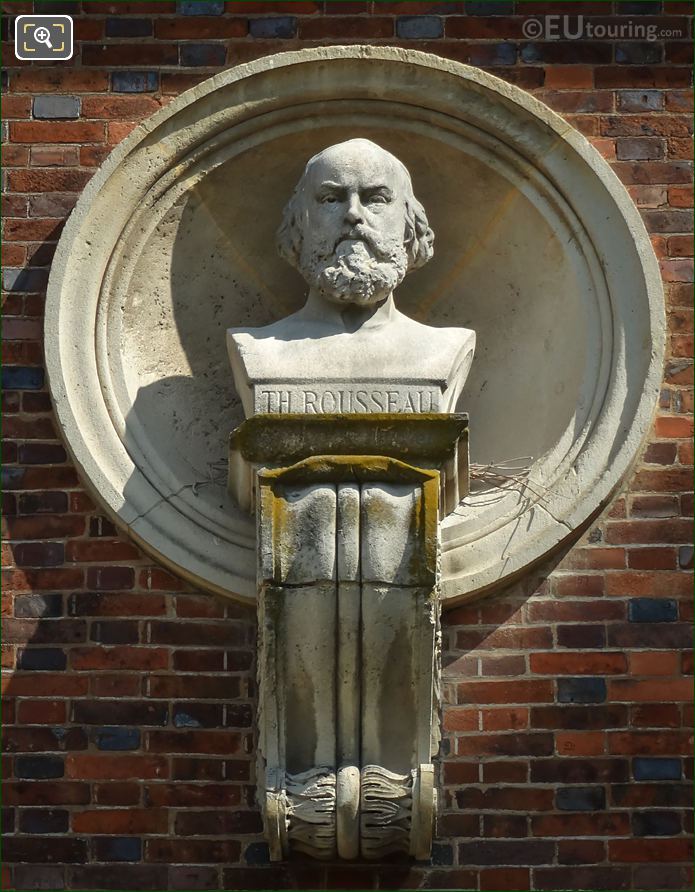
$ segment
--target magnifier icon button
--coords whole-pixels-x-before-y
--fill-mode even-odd
[[[48,29],[44,27],[40,27],[34,30],[34,37],[37,42],[45,44],[48,48],[53,49],[52,45],[50,41],[50,33]]]

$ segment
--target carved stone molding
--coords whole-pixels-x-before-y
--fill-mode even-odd
[[[269,443],[275,443],[274,457],[281,461],[296,455],[293,436],[282,439],[283,425],[296,419],[269,415],[250,418],[231,441],[246,461],[255,461],[259,550],[259,797],[273,861],[297,851],[314,857],[377,860],[390,854],[429,858],[436,810],[432,756],[437,751],[439,668],[438,530],[440,507],[440,474],[436,469],[415,467],[391,456],[341,454],[367,435],[373,421],[363,416],[320,416],[310,421],[330,452],[276,468],[262,465]],[[466,454],[466,418],[429,415],[430,436],[440,444],[438,458],[445,465],[453,454]],[[382,427],[391,426],[403,452],[422,448],[417,427],[406,418],[382,415]],[[305,450],[316,447],[316,438],[304,438]]]

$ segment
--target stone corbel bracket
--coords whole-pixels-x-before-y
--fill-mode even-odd
[[[231,432],[229,442],[228,489],[238,504],[250,512],[255,511],[255,472],[259,466],[282,467],[300,461],[308,455],[378,455],[410,461],[424,468],[435,468],[440,471],[442,518],[454,510],[469,490],[468,414],[423,413],[413,414],[371,413],[362,415],[283,413],[279,422],[277,414],[257,414]]]
[[[394,853],[426,860],[430,854],[436,808],[433,755],[438,749],[439,629],[439,519],[450,487],[466,486],[467,418],[463,416],[295,416],[254,416],[233,433],[231,443],[237,474],[242,460],[255,479],[258,538],[259,672],[259,793],[272,860],[281,860],[295,850],[322,859],[375,860]]]

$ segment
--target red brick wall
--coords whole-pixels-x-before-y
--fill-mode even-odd
[[[653,13],[685,32],[689,3],[480,3],[264,2],[225,3],[223,15],[184,15],[171,3],[68,3],[35,4],[36,10],[74,13],[79,45],[70,63],[24,65],[14,60],[11,43],[4,46],[10,84],[4,97],[5,229],[5,488],[4,564],[5,808],[4,888],[96,889],[347,888],[572,889],[689,889],[688,786],[691,711],[691,570],[692,356],[689,40],[525,42],[521,29],[525,17],[562,13],[601,16]],[[46,278],[63,222],[94,169],[135,124],[184,89],[227,66],[284,49],[350,41],[379,42],[423,49],[480,66],[533,92],[589,137],[612,165],[641,210],[663,270],[669,325],[667,360],[658,416],[648,445],[623,494],[545,579],[451,612],[445,619],[446,671],[439,835],[431,865],[348,867],[307,862],[269,867],[253,793],[254,615],[223,600],[191,591],[122,538],[86,495],[62,446],[42,374],[42,316]],[[79,99],[78,118],[36,118],[57,113],[56,96]],[[32,3],[5,3],[5,29],[16,13],[32,11]]]

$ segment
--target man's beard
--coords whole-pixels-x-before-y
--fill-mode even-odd
[[[310,285],[317,288],[323,296],[336,303],[346,303],[364,306],[384,300],[404,278],[408,268],[408,257],[403,244],[380,238],[378,234],[363,226],[356,226],[334,246],[323,245],[304,245],[300,259],[300,271]]]

